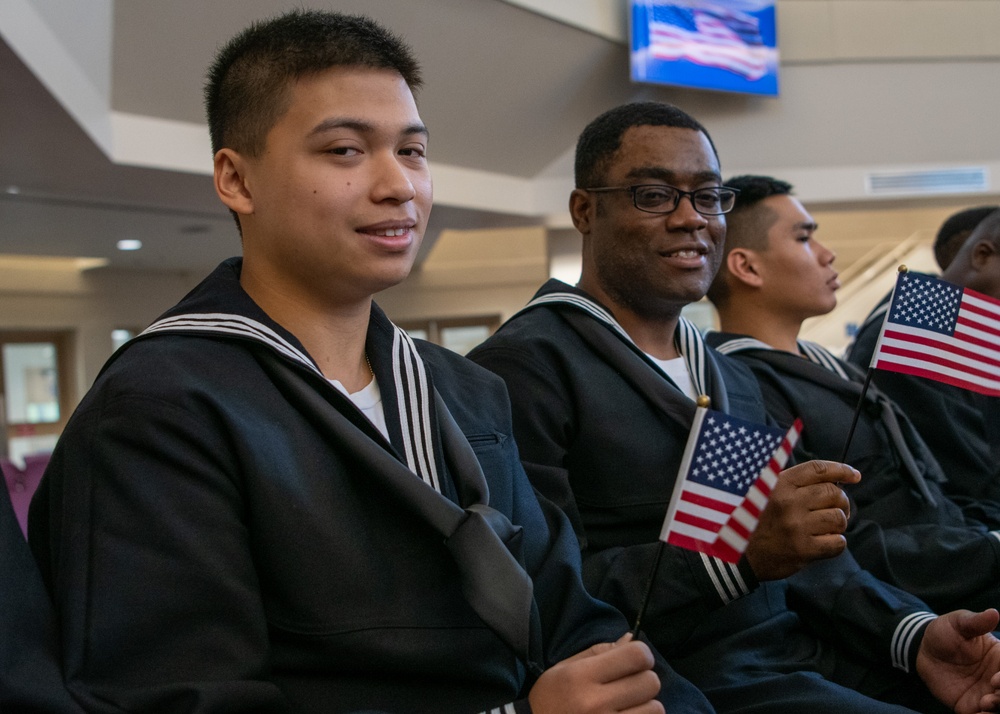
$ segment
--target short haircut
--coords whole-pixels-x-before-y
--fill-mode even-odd
[[[976,241],[989,241],[995,248],[1000,249],[1000,208],[996,208],[988,213],[980,220],[970,234],[969,239],[975,237]]]
[[[793,195],[793,186],[789,183],[769,176],[757,175],[739,175],[731,178],[723,184],[739,190],[733,210],[727,217],[727,250],[734,247],[743,247],[760,251],[767,250],[766,234],[775,217],[759,205],[763,200],[772,196]]]
[[[793,195],[793,186],[789,183],[769,176],[757,175],[739,175],[726,180],[723,185],[739,190],[734,208],[727,216],[727,230],[723,256],[719,270],[707,293],[710,300],[718,307],[723,307],[730,297],[731,291],[726,260],[732,248],[743,248],[763,253],[768,249],[768,232],[778,216],[760,203],[771,196]]]
[[[398,37],[366,17],[321,11],[294,10],[271,19],[255,23],[230,40],[218,53],[209,70],[205,90],[205,101],[213,153],[226,146],[252,157],[259,155],[263,149],[267,133],[287,108],[289,90],[295,80],[337,66],[393,70],[399,73],[413,92],[421,85],[419,66],[407,45]]]
[[[946,269],[957,254],[962,245],[981,221],[1000,207],[996,206],[980,206],[963,210],[950,216],[940,227],[934,241],[933,248],[936,261],[942,270]]]
[[[709,133],[699,122],[682,110],[670,104],[649,101],[625,104],[614,108],[602,114],[588,124],[580,135],[576,146],[575,163],[575,187],[580,188],[592,188],[602,186],[607,169],[615,153],[620,147],[622,138],[628,129],[639,126],[660,126],[691,129],[703,133],[708,140],[718,160],[718,155]]]

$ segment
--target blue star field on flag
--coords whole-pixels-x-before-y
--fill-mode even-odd
[[[888,320],[893,323],[914,326],[944,334],[952,334],[955,329],[963,292],[961,287],[930,276],[917,273],[905,273],[900,276],[897,288],[898,295],[894,297]]]
[[[718,412],[708,412],[696,446],[689,478],[698,483],[742,496],[758,476],[783,438],[784,430],[744,421]]]

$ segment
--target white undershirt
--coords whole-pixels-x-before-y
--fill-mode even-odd
[[[667,375],[680,389],[685,394],[693,400],[696,400],[698,396],[685,361],[683,357],[666,360],[659,359],[647,354],[647,356],[663,370]]]
[[[382,403],[381,394],[376,380],[373,376],[371,381],[365,388],[353,393],[349,393],[339,380],[328,380],[331,384],[352,401],[357,406],[388,441],[389,437]]]

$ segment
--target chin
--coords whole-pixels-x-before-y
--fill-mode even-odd
[[[377,276],[372,276],[372,283],[374,286],[374,292],[380,292],[394,287],[405,281],[409,277],[410,271],[409,266],[404,270],[390,272],[388,271]]]
[[[826,315],[832,312],[837,306],[837,302],[833,301],[822,306],[812,312],[811,317],[818,317]]]

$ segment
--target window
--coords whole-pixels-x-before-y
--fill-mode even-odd
[[[136,330],[130,329],[118,328],[111,331],[112,352],[118,349],[131,339],[137,334]]]
[[[464,355],[485,340],[500,326],[500,315],[474,317],[402,321],[397,324],[412,337],[426,340],[445,347],[459,354]]]
[[[69,415],[71,389],[70,356],[71,332],[0,332],[0,370],[2,377],[0,384],[0,423],[4,436],[2,451],[12,459],[19,460],[27,454],[51,451]]]

